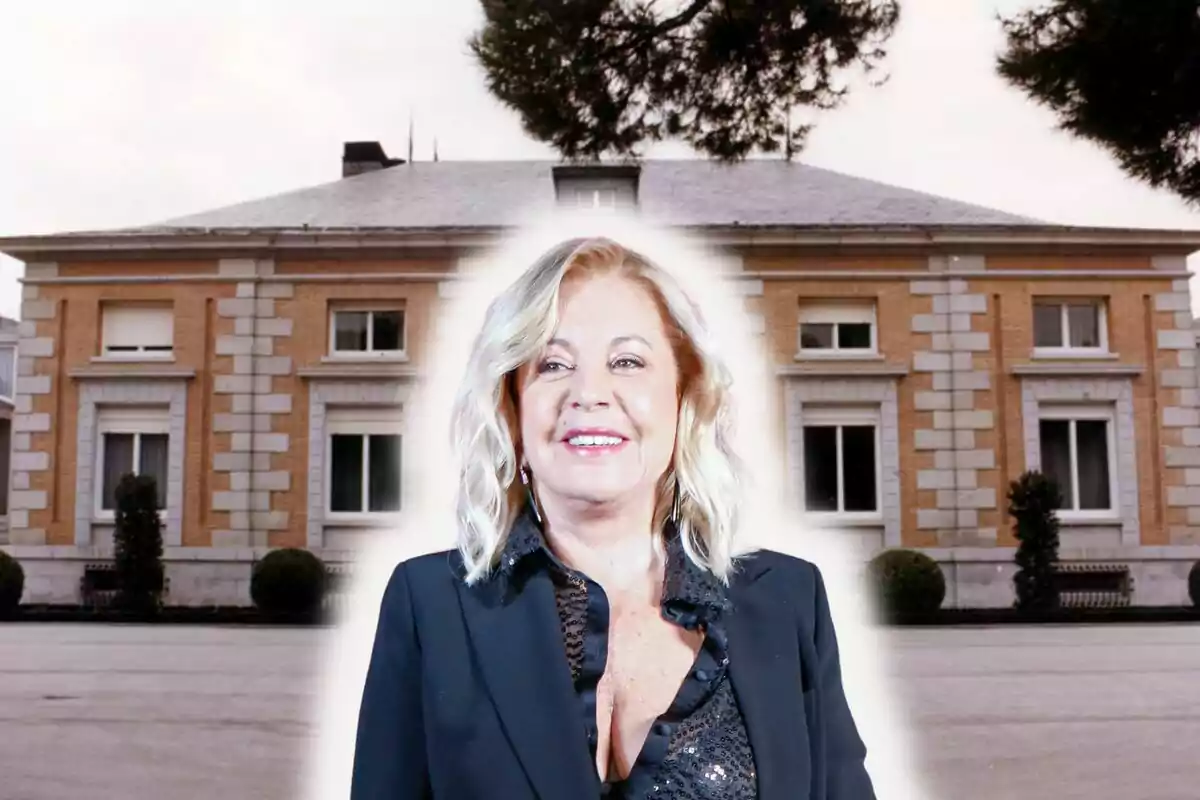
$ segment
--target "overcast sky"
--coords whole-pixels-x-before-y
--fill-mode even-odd
[[[442,159],[513,159],[555,156],[523,135],[516,116],[491,99],[464,43],[481,19],[478,0],[339,0],[335,3],[259,0],[249,3],[166,0],[40,0],[36,3],[4,2],[0,20],[0,236],[143,224],[339,178],[342,141],[378,138],[393,155],[405,155],[410,109],[415,116],[415,157],[429,159],[435,135]],[[1053,118],[997,79],[992,65],[1001,40],[995,14],[1029,5],[1018,0],[905,0],[902,23],[891,43],[885,87],[861,86],[845,107],[825,114],[801,159],[815,165],[1061,223],[1200,229],[1200,214],[1167,193],[1152,191],[1123,176],[1107,154],[1053,130]],[[0,257],[0,315],[18,317],[20,263]],[[661,146],[647,155],[685,156],[679,146]]]

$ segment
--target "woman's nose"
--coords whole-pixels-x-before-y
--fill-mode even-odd
[[[605,407],[610,403],[612,395],[611,377],[607,369],[576,369],[570,398],[571,406],[585,410],[600,407]]]

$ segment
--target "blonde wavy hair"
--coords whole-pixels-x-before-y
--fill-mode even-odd
[[[734,564],[734,542],[740,515],[743,468],[732,447],[731,371],[717,354],[700,310],[668,272],[608,238],[572,239],[553,247],[490,304],[453,404],[451,430],[456,471],[460,480],[457,495],[458,544],[469,584],[485,578],[497,563],[512,524],[528,500],[518,476],[520,449],[515,373],[542,351],[558,326],[559,293],[564,281],[613,272],[638,281],[650,291],[661,311],[679,366],[679,415],[673,460],[660,481],[653,528],[660,531],[671,514],[678,489],[678,526],[687,556],[726,583]]]

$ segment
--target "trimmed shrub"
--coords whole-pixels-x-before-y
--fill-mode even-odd
[[[1014,534],[1019,544],[1015,556],[1017,571],[1013,578],[1016,596],[1015,607],[1024,610],[1046,610],[1060,607],[1059,594],[1055,577],[1059,544],[1059,521],[1056,513],[1062,503],[1061,491],[1055,481],[1039,472],[1029,471],[1010,483],[1009,496],[1009,514],[1015,519]]]
[[[944,574],[935,560],[920,552],[903,549],[892,549],[879,554],[870,562],[869,569],[881,604],[885,613],[892,615],[919,614],[932,613],[940,608],[946,596],[946,584]]]
[[[117,586],[115,601],[117,608],[137,614],[155,614],[160,610],[165,586],[165,570],[162,561],[163,554],[162,525],[158,507],[158,489],[155,479],[149,476],[128,474],[122,478],[116,489],[116,502],[114,542],[114,562]]]
[[[314,554],[307,550],[299,548],[280,548],[272,551],[254,565],[251,580],[251,597],[255,605],[264,612],[274,614],[311,614],[319,610],[325,595],[327,577],[324,563]]]
[[[1200,562],[1196,562],[1192,567],[1189,573],[1188,580],[1188,590],[1189,596],[1194,607],[1200,608]]]
[[[0,551],[0,618],[16,612],[23,594],[25,578],[23,568],[17,560],[5,552]]]

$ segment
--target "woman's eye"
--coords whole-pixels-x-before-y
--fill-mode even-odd
[[[568,369],[567,365],[557,360],[546,360],[541,362],[538,369],[539,374],[557,372]]]
[[[613,363],[613,367],[621,369],[634,369],[644,367],[644,362],[640,359],[629,356],[618,357]]]

